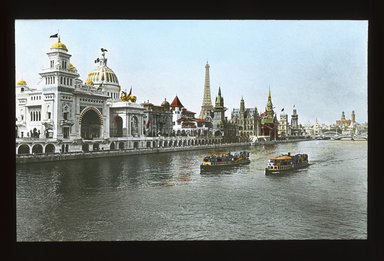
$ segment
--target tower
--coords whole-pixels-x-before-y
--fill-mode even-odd
[[[298,115],[296,109],[293,109],[293,114],[291,116],[291,128],[294,129],[298,129]]]
[[[224,106],[224,100],[222,96],[221,95],[221,89],[219,86],[218,95],[215,101],[215,106],[213,109],[213,120],[212,120],[214,132],[215,132],[218,130],[223,131],[224,126],[225,114],[226,109]]]
[[[53,133],[52,138],[62,138],[66,139],[77,134],[73,129],[74,121],[76,116],[74,100],[74,93],[79,75],[75,67],[70,62],[70,57],[71,57],[65,44],[61,42],[59,35],[58,40],[50,46],[50,50],[47,54],[49,61],[49,67],[43,70],[39,73],[42,78],[43,86],[42,85],[43,102],[41,108],[41,119],[45,127],[45,131]]]
[[[354,124],[355,122],[355,111],[352,111],[351,118],[351,123]]]
[[[204,91],[203,102],[201,107],[201,111],[199,117],[201,119],[205,119],[207,114],[209,114],[209,113],[213,108],[211,100],[210,85],[210,80],[209,71],[210,65],[209,67],[208,61],[205,67],[205,78]]]

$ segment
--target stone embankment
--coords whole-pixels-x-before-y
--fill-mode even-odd
[[[266,141],[236,143],[216,144],[178,147],[156,148],[128,149],[122,150],[110,150],[87,152],[80,152],[58,153],[43,154],[25,155],[16,155],[16,164],[29,163],[33,163],[48,162],[68,160],[87,159],[119,156],[138,155],[173,152],[185,151],[221,149],[239,147],[243,147],[255,145],[271,145],[281,143],[289,143],[293,142],[306,141],[311,139],[294,139],[290,140]]]
[[[49,162],[66,160],[87,159],[109,157],[121,156],[136,155],[140,155],[171,152],[188,151],[198,150],[219,149],[250,146],[252,144],[248,142],[244,143],[239,143],[217,144],[206,145],[192,146],[179,147],[157,148],[130,149],[122,150],[116,150],[85,152],[56,153],[46,154],[24,155],[16,155],[16,163],[32,163]]]

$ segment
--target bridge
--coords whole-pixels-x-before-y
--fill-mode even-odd
[[[341,139],[348,140],[368,140],[368,136],[367,133],[363,134],[354,135],[348,134],[340,134],[335,131],[326,131],[325,133],[324,131],[322,136],[332,138],[330,139],[337,140],[343,140]]]

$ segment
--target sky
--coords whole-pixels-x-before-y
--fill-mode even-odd
[[[340,118],[343,110],[347,119],[351,119],[351,111],[355,111],[357,123],[368,122],[367,69],[368,21],[362,20],[179,20],[15,20],[15,82],[23,78],[33,89],[39,85],[40,77],[38,73],[49,65],[47,55],[50,45],[58,39],[48,37],[58,32],[62,42],[67,46],[71,61],[78,71],[81,79],[85,82],[88,73],[97,67],[93,60],[101,56],[100,48],[107,48],[108,67],[114,71],[118,78],[122,90],[127,90],[131,88],[139,103],[146,101],[159,105],[166,99],[170,102],[177,96],[185,107],[199,116],[203,98],[206,62],[210,64],[210,79],[211,97],[213,106],[220,86],[225,105],[228,109],[225,114],[229,119],[233,108],[240,108],[240,99],[244,98],[246,108],[257,108],[259,112],[264,112],[270,87],[273,105],[279,117],[283,110],[290,116],[294,107],[297,111],[300,124],[316,123],[332,124]]]

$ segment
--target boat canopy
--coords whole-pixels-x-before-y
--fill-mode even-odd
[[[287,155],[282,155],[284,156],[275,157],[277,158],[272,158],[272,160],[292,160],[292,157]]]

